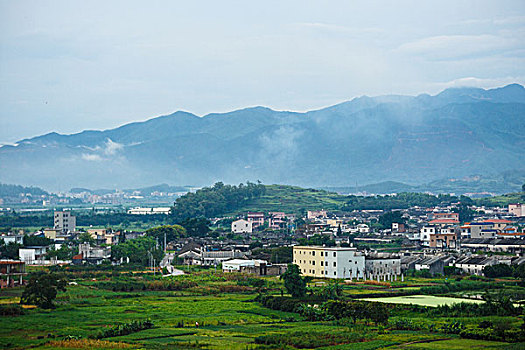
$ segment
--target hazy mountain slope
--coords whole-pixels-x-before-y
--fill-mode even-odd
[[[279,112],[263,107],[248,108],[228,113],[210,114],[201,118],[184,111],[104,131],[86,131],[71,135],[50,134],[20,141],[17,146],[0,147],[0,181],[42,186],[55,190],[80,186],[92,188],[137,187],[160,183],[184,185],[207,185],[215,181],[235,182],[260,180],[266,183],[281,183],[308,186],[353,186],[357,180],[360,184],[387,181],[398,181],[410,184],[428,183],[435,180],[476,175],[496,174],[523,168],[525,163],[525,88],[515,84],[503,88],[488,90],[472,88],[448,89],[437,95],[362,97],[330,107],[305,113]]]

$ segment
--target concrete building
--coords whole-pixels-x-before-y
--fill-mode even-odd
[[[391,281],[401,275],[401,258],[397,256],[393,256],[389,254],[379,253],[377,254],[369,255],[365,257],[365,268],[366,278],[370,280],[387,281]]]
[[[47,238],[54,240],[63,232],[62,230],[54,228],[45,228],[44,231],[44,236]]]
[[[258,267],[262,264],[267,265],[267,262],[264,260],[252,260],[236,259],[232,259],[234,260],[223,261],[222,266],[223,272],[240,272],[242,268],[253,267]]]
[[[0,288],[5,288],[10,287],[21,286],[23,283],[23,276],[27,274],[25,271],[25,263],[22,261],[4,260],[0,260]]]
[[[2,235],[1,234],[0,239],[4,239],[3,240],[6,245],[10,243],[15,243],[24,245],[23,244],[23,235]]]
[[[525,204],[518,203],[508,204],[508,209],[509,213],[514,215],[518,217],[525,217]]]
[[[254,230],[261,226],[263,226],[265,221],[264,214],[265,213],[259,212],[249,212],[247,215],[247,221],[249,221],[252,225],[252,230]]]
[[[298,265],[302,274],[306,276],[332,278],[364,278],[365,268],[365,257],[353,247],[331,247],[309,246],[293,246],[293,258],[294,264]]]
[[[456,262],[455,267],[460,269],[466,273],[470,274],[483,275],[483,269],[487,266],[495,265],[499,261],[491,257],[485,257],[481,256],[479,257],[466,257],[461,259]]]
[[[34,246],[30,247],[19,248],[19,259],[27,264],[44,264],[47,251],[49,247],[47,246]]]
[[[76,229],[76,217],[71,214],[71,212],[67,211],[55,211],[54,214],[54,229],[59,230],[65,233],[70,232],[74,232]]]
[[[231,225],[231,231],[234,233],[252,233],[253,229],[252,222],[251,222],[247,220],[242,219],[234,221],[233,221]]]
[[[430,256],[429,257],[425,257],[419,261],[418,260],[415,264],[415,269],[416,271],[427,270],[429,271],[431,275],[442,274],[444,273],[444,263],[442,259],[438,257]]]
[[[307,211],[307,219],[309,220],[318,219],[325,219],[327,218],[327,214],[326,210],[320,210],[318,211]]]
[[[168,215],[170,214],[171,208],[169,207],[147,208],[137,207],[136,208],[132,208],[127,211],[128,214],[135,215],[153,215],[157,214]]]

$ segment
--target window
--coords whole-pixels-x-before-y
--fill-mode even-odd
[[[323,256],[323,252],[320,252],[320,256]]]
[[[323,261],[321,261],[320,265],[323,266]]]
[[[336,257],[336,252],[333,252],[333,257]]]
[[[312,251],[312,255],[315,256],[315,251]]]
[[[315,265],[315,261],[312,261],[312,265]]]
[[[334,275],[336,275],[336,272],[334,270]]]
[[[333,262],[333,267],[336,267],[336,262]]]

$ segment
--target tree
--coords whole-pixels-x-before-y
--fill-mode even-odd
[[[36,305],[43,308],[54,308],[54,303],[53,302],[56,298],[58,291],[66,291],[66,282],[63,277],[55,273],[48,273],[40,272],[31,276],[31,277],[23,292],[20,303],[23,304],[27,304]]]
[[[161,261],[164,255],[163,251],[157,244],[156,240],[152,237],[146,237],[141,237],[118,244],[111,247],[112,260],[119,260],[122,258],[129,258],[130,263],[137,263],[147,267],[151,257],[155,259],[157,263]]]
[[[24,235],[23,239],[24,245],[25,246],[47,246],[53,243],[53,240],[50,239],[46,237],[40,236],[34,236]]]
[[[10,242],[7,244],[5,244],[3,239],[0,239],[0,257],[7,259],[18,259],[19,257],[19,249],[22,248],[22,245],[14,242]]]
[[[49,250],[45,255],[49,258],[55,258],[58,260],[68,260],[72,259],[74,251],[65,244],[61,244],[63,245],[58,250],[53,248]]]
[[[298,266],[294,264],[288,264],[287,270],[280,278],[284,281],[284,285],[288,292],[294,297],[304,297],[306,294],[306,282],[302,276],[300,270]]]
[[[77,239],[79,243],[84,243],[95,244],[95,240],[91,235],[91,234],[87,232],[83,232],[78,235]]]
[[[453,212],[458,213],[459,213],[459,218],[460,222],[466,222],[472,220],[474,213],[467,204],[463,202],[461,202],[458,206],[453,209]]]
[[[406,219],[402,217],[403,213],[399,211],[392,211],[386,213],[379,217],[379,223],[381,224],[383,228],[387,229],[392,227],[392,223],[403,223],[403,225],[406,221]]]
[[[186,230],[188,236],[193,237],[205,237],[210,230],[209,226],[210,222],[206,218],[200,217],[202,218],[193,218],[185,219],[181,224]]]
[[[522,192],[525,192],[525,182],[522,186]]]
[[[147,237],[152,237],[156,239],[163,244],[164,240],[164,236],[166,235],[166,242],[170,242],[186,236],[186,229],[179,225],[164,225],[149,229],[145,232]]]

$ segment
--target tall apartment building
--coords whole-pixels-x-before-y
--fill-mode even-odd
[[[68,211],[55,211],[54,214],[54,229],[59,230],[62,232],[74,232],[76,229],[76,217],[70,214],[72,213]]]
[[[298,265],[302,274],[306,276],[332,278],[363,278],[365,271],[365,257],[353,247],[331,247],[309,246],[293,246],[293,258],[294,264]]]

